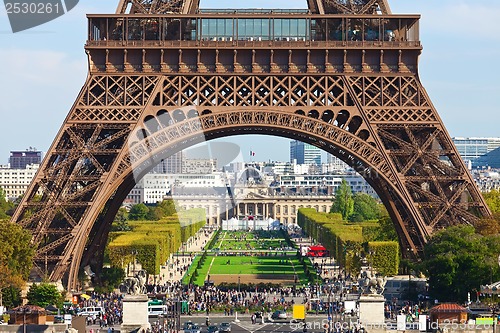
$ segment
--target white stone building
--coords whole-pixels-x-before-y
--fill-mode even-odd
[[[30,183],[35,176],[37,171],[39,168],[39,164],[31,164],[27,165],[25,169],[11,169],[9,165],[5,166],[0,166],[0,186],[5,192],[6,199],[11,200],[15,200],[26,192]]]

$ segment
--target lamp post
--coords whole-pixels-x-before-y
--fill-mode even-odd
[[[135,275],[136,269],[136,262],[137,250],[133,249],[135,250],[132,250],[133,260],[133,275]]]
[[[159,331],[160,333],[165,332],[164,323],[164,318],[162,314],[159,314],[158,317],[158,324],[160,325],[160,329]]]
[[[23,333],[25,333],[27,332],[26,327],[27,326],[26,321],[26,316],[27,314],[31,314],[31,312],[26,306],[22,308],[23,318]]]
[[[328,312],[327,310],[328,315],[327,320],[328,318],[328,332],[332,332],[332,313],[331,298],[332,288],[330,283],[329,287],[328,298]]]
[[[240,293],[240,276],[238,276],[238,293]],[[239,295],[238,296],[239,298]]]
[[[407,265],[408,273],[408,300],[411,306],[411,272],[409,258],[408,261]],[[407,248],[408,254],[410,253],[411,249],[409,248]]]

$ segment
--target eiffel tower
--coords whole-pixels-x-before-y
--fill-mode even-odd
[[[393,15],[386,0],[307,0],[308,10],[269,10],[199,9],[199,0],[121,0],[114,15],[88,15],[88,40],[85,46],[89,64],[89,76],[56,137],[39,170],[12,219],[33,233],[32,243],[37,247],[33,278],[48,275],[51,281],[63,280],[69,290],[77,290],[79,269],[89,264],[99,269],[111,224],[122,202],[138,180],[163,159],[198,142],[240,134],[262,134],[291,138],[315,145],[340,158],[360,173],[376,190],[393,220],[405,255],[418,257],[433,231],[459,224],[475,225],[479,217],[491,214],[418,77],[418,59],[422,49],[419,37],[419,15]]]

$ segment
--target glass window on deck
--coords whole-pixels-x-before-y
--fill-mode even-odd
[[[233,36],[233,19],[202,19],[201,28],[201,32],[200,32],[202,40],[232,40]]]
[[[362,20],[363,26],[362,25],[363,36],[363,40],[366,41],[379,41],[381,40],[380,25],[380,19],[364,19]]]
[[[144,32],[143,27],[141,23],[142,19],[128,19],[127,22],[127,40],[143,40],[144,34]]]
[[[304,41],[309,39],[308,28],[308,24],[307,19],[274,19],[273,23],[274,25],[274,40],[279,41]]]
[[[109,31],[108,35],[108,39],[113,40],[123,40],[124,23],[124,19],[108,19],[108,31]]]
[[[342,41],[346,40],[344,30],[345,32],[344,25],[344,21],[341,19],[327,19],[325,24],[327,26],[323,29],[326,29],[327,31],[326,35],[328,40],[335,41]]]
[[[265,40],[270,40],[270,30],[269,25],[270,27],[269,19],[238,19],[238,40],[246,40],[250,41],[254,40],[258,41]]]
[[[181,21],[178,19],[172,19],[168,18],[163,20],[162,29],[162,39],[165,40],[180,40],[181,35]]]

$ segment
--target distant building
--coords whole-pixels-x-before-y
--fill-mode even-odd
[[[182,165],[182,169],[181,174],[209,174],[217,172],[217,159],[184,159]]]
[[[158,165],[153,168],[152,172],[155,173],[162,173],[177,174],[182,173],[182,164],[184,159],[184,155],[182,151],[181,151],[161,161]]]
[[[328,173],[341,172],[346,171],[349,167],[347,164],[337,157],[331,154],[327,154],[327,162],[326,164],[322,164],[322,172],[324,173]]]
[[[457,137],[452,138],[452,139],[459,153],[464,161],[472,161],[472,167],[477,167],[476,163],[479,158],[491,152],[500,147],[500,138],[481,138],[473,137],[469,138]]]
[[[321,149],[310,144],[295,140],[290,142],[290,161],[292,162],[297,159],[297,164],[312,164],[321,165]]]
[[[500,169],[492,169],[488,167],[484,169],[472,169],[472,175],[478,187],[481,192],[489,192],[492,190],[496,190],[500,189]]]
[[[216,172],[218,173],[206,174],[160,174],[150,173],[145,175],[136,185],[126,198],[126,202],[134,204],[143,203],[154,204],[162,201],[168,194],[175,195],[178,189],[187,188],[212,188],[221,187],[225,188],[226,184],[226,179],[224,173]]]
[[[25,169],[27,165],[35,164],[40,165],[42,161],[43,154],[41,151],[37,151],[36,148],[31,147],[24,151],[11,151],[9,159],[10,168],[15,169]]]
[[[22,195],[26,192],[32,180],[35,176],[37,171],[39,168],[39,164],[32,164],[20,169],[14,169],[7,166],[0,166],[0,186],[5,192],[6,199],[13,201]]]
[[[345,175],[336,175],[326,174],[324,175],[281,175],[277,187],[284,193],[301,193],[305,195],[308,194],[323,194],[330,195],[334,194],[341,184],[343,179],[348,183],[353,193],[365,193],[377,198],[377,194],[364,178],[357,174]]]
[[[491,151],[486,154],[479,157],[474,161],[473,166],[479,168],[487,168],[500,169],[500,148],[498,148],[492,151]]]
[[[272,162],[267,165],[266,164],[265,171],[270,170],[270,174],[271,173],[275,175],[289,174],[293,174],[294,172],[294,164],[291,162]]]

